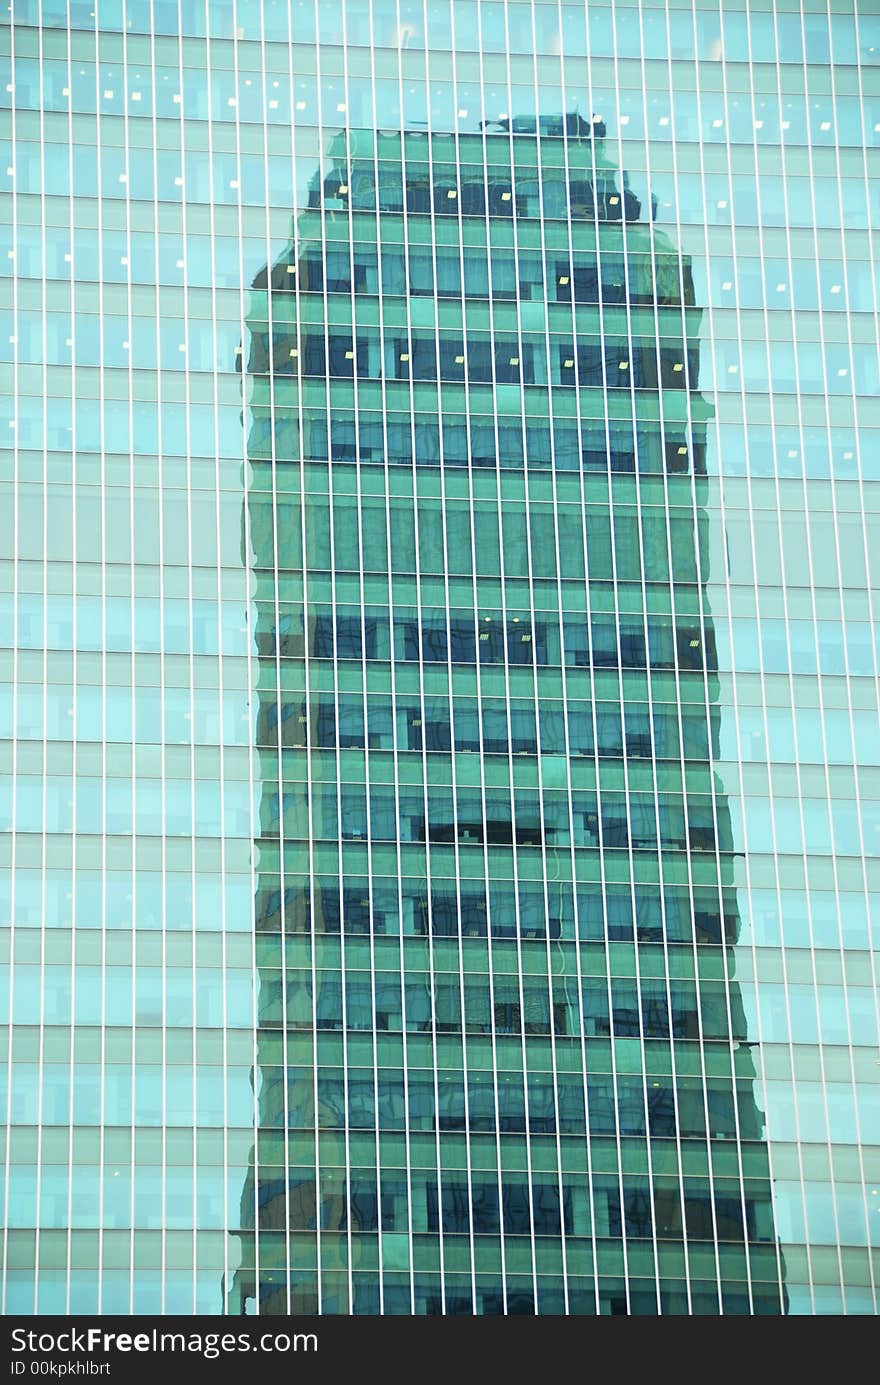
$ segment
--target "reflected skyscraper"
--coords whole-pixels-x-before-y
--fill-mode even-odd
[[[784,1265],[776,1243],[768,1155],[734,953],[740,929],[730,808],[717,770],[721,716],[715,632],[706,587],[710,572],[705,432],[713,411],[699,389],[701,316],[689,263],[609,159],[603,122],[569,115],[501,118],[461,136],[346,129],[334,138],[286,250],[253,284],[242,359],[249,461],[243,549],[254,574],[260,834],[255,844],[258,1134],[242,1199],[241,1260],[226,1301],[229,1313],[783,1313],[787,1305]]]
[[[0,1110],[3,1122],[0,1313],[28,1314],[263,1313],[876,1313],[880,1242],[880,1009],[880,688],[878,656],[880,401],[875,232],[880,218],[880,13],[876,2],[709,4],[704,0],[126,0],[11,0],[0,28],[0,438]]]

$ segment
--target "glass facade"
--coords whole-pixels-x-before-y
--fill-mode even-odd
[[[875,634],[878,348],[872,229],[878,208],[880,20],[866,0],[579,4],[518,0],[210,0],[195,11],[167,0],[14,0],[3,26],[4,255],[1,266],[4,433],[0,658],[4,1105],[3,1312],[399,1314],[874,1314],[880,1261],[880,1072],[876,986],[880,725]]]

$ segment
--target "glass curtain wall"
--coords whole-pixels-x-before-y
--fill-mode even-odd
[[[875,1313],[880,1223],[880,1080],[876,978],[880,741],[875,620],[878,390],[876,248],[880,22],[869,0],[672,0],[579,4],[533,0],[13,0],[0,26],[2,477],[0,568],[0,1031],[3,1090],[2,1310],[8,1313]]]

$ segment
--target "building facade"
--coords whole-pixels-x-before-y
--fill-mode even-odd
[[[880,24],[867,5],[473,3],[469,0],[214,3],[195,15],[161,3],[86,6],[15,0],[6,26],[9,243],[2,284],[9,408],[4,604],[5,821],[6,1104],[4,1312],[691,1314],[876,1313],[880,1084],[875,973],[880,723],[873,613],[878,368],[873,248]]]

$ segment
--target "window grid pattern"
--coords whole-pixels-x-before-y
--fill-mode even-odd
[[[5,1312],[827,1313],[876,1312],[878,1020],[874,965],[880,769],[872,519],[876,494],[877,300],[872,265],[880,28],[868,5],[471,3],[467,0],[230,0],[194,8],[16,0],[0,41],[6,253],[0,266],[9,451],[2,561],[3,915],[6,1117],[2,1306]]]

